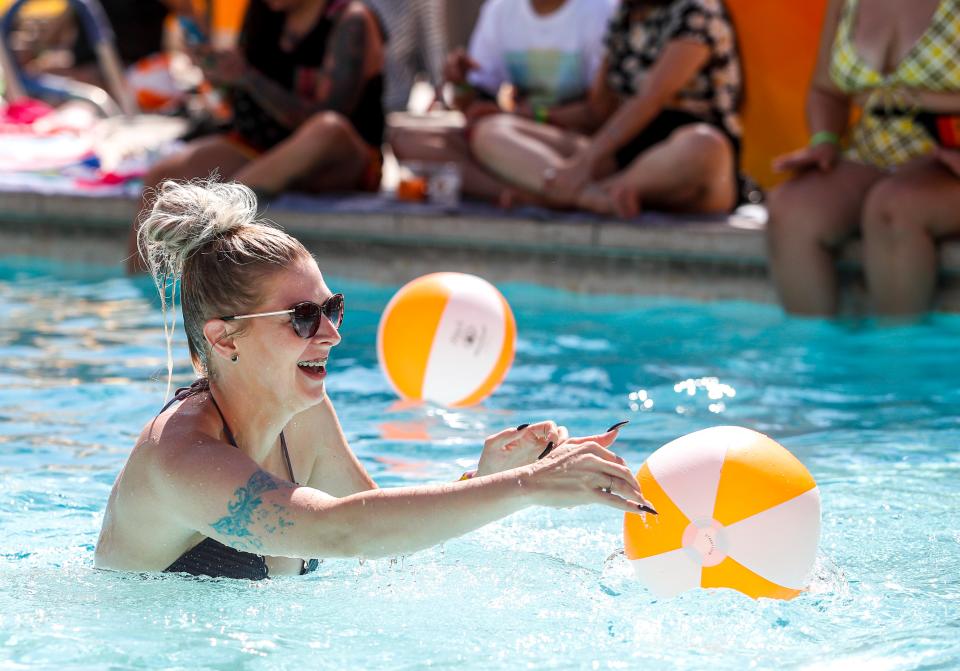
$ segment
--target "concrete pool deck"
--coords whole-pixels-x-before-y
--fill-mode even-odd
[[[627,293],[674,296],[703,300],[740,299],[772,303],[776,298],[766,273],[763,209],[749,206],[730,217],[670,217],[651,212],[635,222],[612,221],[580,215],[553,215],[540,210],[520,211],[507,216],[490,208],[469,203],[454,215],[424,206],[390,202],[382,196],[315,199],[299,196],[282,197],[268,208],[266,215],[305,243],[328,274],[394,285],[431,271],[454,270],[482,275],[494,282],[525,281],[586,293]],[[139,202],[132,196],[99,197],[0,191],[0,255],[29,255],[106,265],[122,265],[127,253],[127,235]],[[960,242],[948,242],[942,250],[942,283],[937,309],[960,312]],[[859,246],[853,243],[840,261],[848,280],[848,303],[854,312],[862,302],[859,289]]]

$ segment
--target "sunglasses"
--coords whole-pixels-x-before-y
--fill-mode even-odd
[[[319,329],[323,315],[339,330],[343,320],[344,310],[344,298],[343,294],[338,293],[331,296],[321,304],[310,301],[298,303],[287,310],[243,315],[223,316],[219,319],[227,321],[269,316],[276,316],[290,314],[292,327],[298,336],[305,339],[314,337]]]

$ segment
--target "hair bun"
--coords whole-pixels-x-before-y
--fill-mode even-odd
[[[138,245],[141,254],[153,273],[179,275],[190,256],[208,243],[256,222],[257,202],[254,192],[245,185],[234,182],[225,183],[208,179],[183,182],[171,180],[164,181],[155,189],[152,203],[142,221],[138,236]]]

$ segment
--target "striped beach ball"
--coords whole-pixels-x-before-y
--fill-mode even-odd
[[[516,331],[514,317],[506,300],[494,286],[482,278],[463,273],[441,272],[420,277],[403,286],[388,303],[380,319],[377,337],[377,351],[381,368],[396,393],[405,399],[426,400],[447,406],[468,406],[478,403],[491,394],[506,376],[514,356]]]
[[[804,465],[785,448],[763,434],[742,427],[722,426],[698,431],[681,437],[657,449],[642,466],[637,477],[645,497],[651,502],[659,515],[626,514],[624,525],[625,551],[639,579],[657,596],[671,596],[696,587],[730,587],[754,598],[764,597],[790,599],[803,591],[816,557],[820,531],[820,495],[815,481]]]

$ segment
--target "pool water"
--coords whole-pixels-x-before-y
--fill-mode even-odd
[[[790,448],[818,479],[823,504],[821,548],[809,591],[793,601],[752,600],[729,590],[696,591],[660,600],[632,579],[630,566],[616,552],[622,545],[620,513],[598,506],[567,510],[532,508],[432,549],[386,561],[327,560],[310,576],[254,582],[104,572],[93,569],[93,550],[109,490],[139,430],[164,402],[165,355],[160,313],[148,280],[131,281],[112,271],[34,260],[0,260],[0,668],[223,669],[625,669],[656,668],[944,669],[960,667],[960,356],[960,317],[938,315],[917,326],[889,328],[788,319],[775,307],[733,302],[702,304],[666,299],[582,296],[526,285],[501,285],[518,318],[517,358],[503,386],[480,409],[399,408],[377,366],[374,347],[377,319],[394,289],[327,278],[331,287],[348,295],[343,342],[331,358],[328,386],[353,449],[381,486],[450,481],[474,462],[484,436],[507,426],[551,417],[577,434],[594,433],[621,419],[631,419],[616,447],[635,470],[656,447],[684,433],[718,424],[737,424],[768,433]],[[177,383],[190,380],[182,335],[177,336]]]

